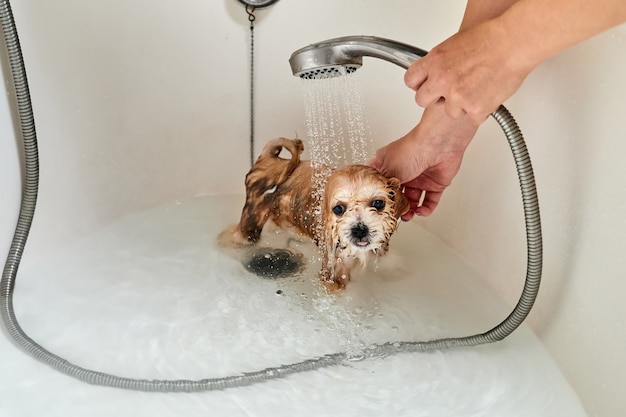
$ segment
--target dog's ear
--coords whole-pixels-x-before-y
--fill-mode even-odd
[[[408,200],[402,191],[402,185],[398,179],[394,177],[388,179],[386,184],[388,192],[388,198],[394,202],[395,217],[399,218],[410,210],[410,205]]]

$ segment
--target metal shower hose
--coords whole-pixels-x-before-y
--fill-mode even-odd
[[[27,80],[18,37],[9,1],[1,0],[0,18],[8,52],[18,108],[24,147],[24,180],[19,218],[0,284],[0,312],[6,332],[17,345],[33,357],[68,375],[92,384],[144,391],[175,392],[190,392],[240,387],[296,373],[344,363],[352,358],[346,353],[331,354],[296,363],[228,377],[196,380],[149,380],[120,377],[79,367],[50,352],[26,335],[17,321],[13,307],[13,294],[18,269],[34,214],[38,189],[38,154],[35,127]],[[542,244],[540,218],[533,172],[522,134],[510,113],[502,106],[492,115],[501,126],[509,142],[514,157],[521,188],[525,218],[527,239],[527,270],[525,283],[520,300],[510,315],[494,328],[484,333],[460,338],[450,338],[421,342],[391,342],[372,346],[363,352],[365,358],[382,357],[401,352],[422,352],[461,346],[473,346],[502,340],[516,329],[528,315],[536,298],[541,278],[542,262]]]

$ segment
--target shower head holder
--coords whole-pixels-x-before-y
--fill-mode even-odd
[[[278,1],[279,0],[237,0],[241,3],[247,6],[250,6],[256,8],[262,8],[270,6]]]

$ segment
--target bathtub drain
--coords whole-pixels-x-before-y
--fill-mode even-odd
[[[243,262],[245,268],[250,272],[262,278],[273,279],[293,276],[301,272],[304,268],[304,255],[285,249],[263,248],[252,253],[250,257]]]

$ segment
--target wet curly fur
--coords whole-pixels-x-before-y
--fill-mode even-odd
[[[308,161],[301,161],[300,157],[304,149],[302,141],[298,139],[276,138],[266,144],[261,154],[245,178],[246,198],[239,224],[227,234],[241,244],[253,244],[259,240],[266,221],[271,220],[281,227],[292,226],[300,233],[311,238],[320,249],[322,256],[321,280],[331,289],[343,289],[349,280],[352,267],[358,264],[364,265],[369,254],[380,256],[387,252],[390,238],[397,228],[400,216],[408,210],[408,202],[402,192],[399,180],[385,177],[372,168],[364,165],[350,165],[332,172],[328,175],[322,194],[317,191],[313,181],[316,171]],[[284,147],[292,155],[287,159],[279,156]]]

